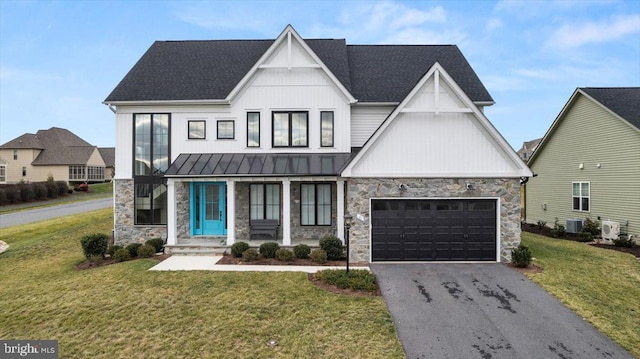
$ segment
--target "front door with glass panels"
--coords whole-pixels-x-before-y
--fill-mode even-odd
[[[202,183],[191,183],[190,195],[191,209],[191,235],[226,235],[226,185],[222,182],[204,182]]]

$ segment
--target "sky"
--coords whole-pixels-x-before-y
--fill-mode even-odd
[[[289,23],[304,38],[340,38],[351,44],[454,44],[458,46],[496,102],[485,110],[487,117],[515,150],[519,149],[524,141],[542,137],[577,87],[640,87],[640,0],[546,1],[291,1],[66,1],[26,1],[0,0],[0,145],[23,134],[53,127],[66,128],[92,144],[101,147],[113,147],[115,143],[115,116],[102,102],[155,40],[262,39],[275,39]]]

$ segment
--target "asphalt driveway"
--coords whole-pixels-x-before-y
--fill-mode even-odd
[[[512,358],[633,358],[630,354],[597,330],[541,288],[516,271],[501,264],[374,264],[370,267],[377,277],[384,298],[392,316],[407,358],[481,358],[485,359]]]

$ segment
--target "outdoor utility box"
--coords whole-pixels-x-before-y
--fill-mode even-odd
[[[566,229],[567,233],[571,233],[576,234],[582,231],[583,225],[584,223],[584,219],[576,218],[572,219],[567,219],[566,222]]]

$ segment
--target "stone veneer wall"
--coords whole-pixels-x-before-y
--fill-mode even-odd
[[[190,238],[190,184],[187,182],[176,182],[174,188],[175,195],[176,227],[176,233],[177,239],[186,238]]]
[[[349,178],[347,182],[347,212],[353,216],[352,226],[350,230],[350,262],[370,262],[369,243],[370,198],[383,197],[426,197],[454,198],[475,197],[500,197],[500,252],[504,260],[511,261],[511,250],[519,245],[521,232],[520,225],[520,190],[519,179],[508,178],[504,179],[483,178],[467,179],[437,179],[417,178],[411,179],[367,178]],[[472,183],[475,190],[466,190],[466,183]],[[399,184],[403,184],[407,187],[405,191],[399,191]],[[364,216],[364,222],[355,218],[357,214]]]
[[[140,226],[134,225],[134,183],[133,179],[116,179],[114,182],[114,193],[115,197],[114,214],[114,231],[115,239],[114,244],[124,246],[131,243],[143,243],[147,240],[154,238],[167,238],[166,225]]]

